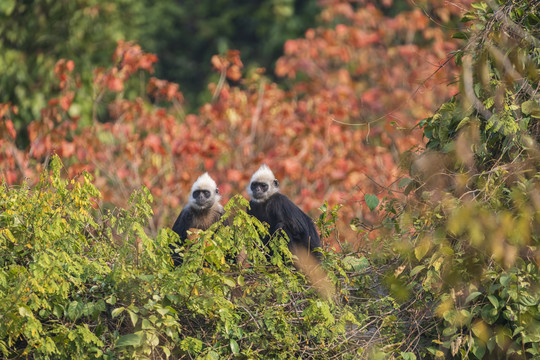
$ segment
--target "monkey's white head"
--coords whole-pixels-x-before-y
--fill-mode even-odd
[[[192,186],[190,195],[189,200],[189,204],[194,208],[198,210],[202,210],[207,209],[213,206],[215,202],[219,202],[221,198],[216,182],[207,174],[209,173],[205,173],[199,177]]]
[[[247,189],[249,195],[251,199],[255,202],[265,202],[271,196],[278,192],[279,192],[279,182],[275,177],[273,173],[267,165],[263,164],[253,175],[251,179],[250,184]]]

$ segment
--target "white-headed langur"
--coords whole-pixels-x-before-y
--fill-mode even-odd
[[[321,241],[312,219],[284,195],[279,192],[279,183],[268,166],[262,165],[253,175],[247,190],[250,196],[250,207],[248,214],[255,216],[258,220],[269,224],[269,232],[271,236],[278,230],[281,229],[286,233],[289,239],[288,245],[291,252],[296,253],[309,250],[316,258],[320,260],[321,256],[320,252],[314,250],[321,247]],[[270,239],[268,237],[262,240],[265,246]]]
[[[206,230],[213,224],[220,220],[221,216],[225,213],[223,206],[219,202],[221,198],[215,181],[206,172],[195,181],[192,186],[188,203],[181,212],[173,225],[172,230],[178,234],[181,242],[176,245],[180,246],[187,238],[187,231],[192,228]],[[181,265],[182,261],[181,257],[173,251],[175,247],[171,246],[173,262],[175,267]]]

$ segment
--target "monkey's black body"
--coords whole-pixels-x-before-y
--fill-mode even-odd
[[[176,244],[180,247],[187,238],[187,231],[192,228],[203,230],[207,230],[210,226],[221,219],[221,217],[225,212],[222,206],[216,202],[213,206],[208,209],[196,209],[191,206],[186,206],[181,212],[173,225],[172,230],[178,234],[181,240]],[[182,261],[179,255],[173,252],[172,256],[175,267],[181,265]],[[174,249],[171,245],[171,250],[175,250]]]
[[[306,214],[284,195],[278,192],[269,197],[266,201],[258,202],[251,200],[248,214],[255,216],[259,221],[269,223],[269,234],[272,235],[279,229],[283,229],[289,238],[289,249],[294,249],[300,247],[308,249],[318,258],[320,258],[320,252],[312,252],[316,248],[321,247],[321,241],[311,218]],[[267,237],[262,241],[266,245],[270,239]]]

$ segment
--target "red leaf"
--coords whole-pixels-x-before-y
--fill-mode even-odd
[[[68,60],[66,64],[66,67],[69,72],[73,71],[74,67],[74,62],[72,60]]]
[[[71,104],[71,100],[68,96],[64,96],[60,98],[60,105],[63,110],[67,112]]]
[[[13,123],[10,119],[6,119],[5,122],[6,127],[9,135],[14,139],[16,138],[16,132]]]
[[[211,59],[211,63],[218,71],[222,71],[224,67],[227,67],[229,63],[228,61],[217,55],[213,55]]]
[[[240,182],[242,179],[242,172],[238,170],[234,169],[229,169],[227,172],[227,179],[232,182]]]
[[[113,76],[110,76],[107,81],[107,85],[110,90],[113,91],[122,91],[124,87],[122,80]]]
[[[75,145],[71,142],[63,141],[61,144],[61,152],[63,157],[68,157],[72,156],[75,152]]]
[[[240,71],[240,68],[236,65],[234,65],[227,69],[227,78],[228,78],[233,81],[237,81],[241,79],[242,75]]]

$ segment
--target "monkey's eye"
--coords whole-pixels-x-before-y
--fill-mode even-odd
[[[259,189],[263,192],[266,192],[268,189],[268,184],[261,182],[253,182],[250,187],[252,191],[257,191],[255,190]]]
[[[202,197],[207,199],[210,198],[211,194],[211,192],[207,190],[197,190],[193,192],[193,198],[197,199],[201,197],[202,195]]]

